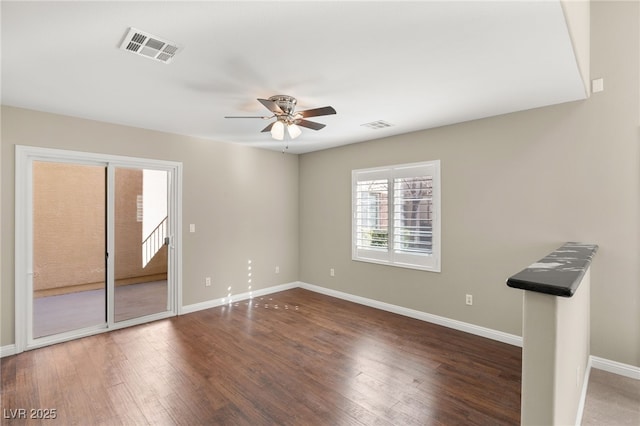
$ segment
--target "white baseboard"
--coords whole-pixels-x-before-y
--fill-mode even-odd
[[[216,307],[235,302],[249,299],[299,287],[299,282],[291,282],[293,283],[288,283],[248,292],[237,294],[233,294],[229,297],[220,298],[194,304],[183,306],[179,314],[186,314],[202,310]]]
[[[609,360],[591,355],[589,358],[585,374],[581,396],[576,421],[576,426],[581,426],[588,388],[588,385],[591,369],[595,368],[615,374],[633,379],[640,380],[640,367],[637,367],[630,365]]]
[[[640,367],[638,367],[618,362],[598,357],[592,355],[590,358],[591,364],[592,367],[609,372],[633,379],[640,380]]]
[[[306,283],[300,282],[299,286],[305,289],[330,296],[394,313],[439,325],[465,332],[498,341],[516,346],[522,347],[522,337],[479,326],[407,308],[334,290]]]
[[[0,346],[0,358],[8,356],[14,355],[17,353],[17,349],[15,344],[12,344],[4,346]]]

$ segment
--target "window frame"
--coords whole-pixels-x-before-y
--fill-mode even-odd
[[[435,272],[441,272],[441,195],[440,160],[428,161],[352,170],[352,260],[398,267]],[[395,223],[395,179],[400,178],[409,178],[431,176],[432,180],[432,191],[431,200],[433,217],[432,222],[432,245],[430,254],[414,254],[403,251],[395,247],[394,235]],[[369,181],[372,180],[387,180],[387,186],[387,245],[386,250],[379,248],[372,249],[358,246],[358,182]]]

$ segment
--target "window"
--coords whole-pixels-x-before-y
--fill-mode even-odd
[[[436,161],[368,169],[354,170],[352,176],[352,258],[356,260],[440,272],[440,162]]]

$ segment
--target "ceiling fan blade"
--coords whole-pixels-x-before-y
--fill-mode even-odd
[[[295,123],[296,124],[303,127],[309,128],[315,130],[319,130],[325,127],[326,125],[324,124],[311,121],[302,119],[300,120],[296,120]]]
[[[275,123],[274,121],[273,123],[271,123],[262,130],[261,132],[267,132],[271,131],[272,128]]]
[[[223,118],[252,118],[269,119],[273,117],[274,116],[269,117],[265,116],[226,116]]]
[[[295,113],[300,114],[304,117],[304,118],[327,115],[336,114],[336,110],[332,107],[331,106],[328,106],[324,107],[312,109],[302,111],[298,111]]]
[[[275,114],[278,115],[285,114],[285,112],[274,102],[270,100],[266,99],[262,99],[258,98],[257,100],[262,103],[265,107]]]

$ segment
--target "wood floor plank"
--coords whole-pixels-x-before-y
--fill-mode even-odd
[[[14,356],[10,356],[5,358],[0,358],[0,368],[3,373],[0,377],[0,395],[9,389],[14,389],[16,384],[16,371],[18,358]]]
[[[106,396],[113,407],[117,407],[116,410],[112,415],[113,418],[118,420],[122,425],[145,425],[150,423],[144,415],[133,393],[130,392],[126,383],[122,383],[111,387],[107,389]]]
[[[62,424],[136,424],[331,425],[385,425],[518,424],[520,416],[520,383],[521,349],[479,337],[301,289],[294,289],[279,293],[82,339],[24,353],[3,359],[1,364],[2,406],[10,408],[43,408],[41,404],[56,405]],[[24,424],[12,419],[3,419],[2,424]]]
[[[15,407],[8,406],[7,408],[24,409],[28,410],[31,408],[41,408],[39,404],[39,397],[37,377],[33,372],[35,369],[35,361],[37,354],[34,352],[30,353],[25,353],[26,355],[18,359],[16,367],[15,394],[14,401]]]

